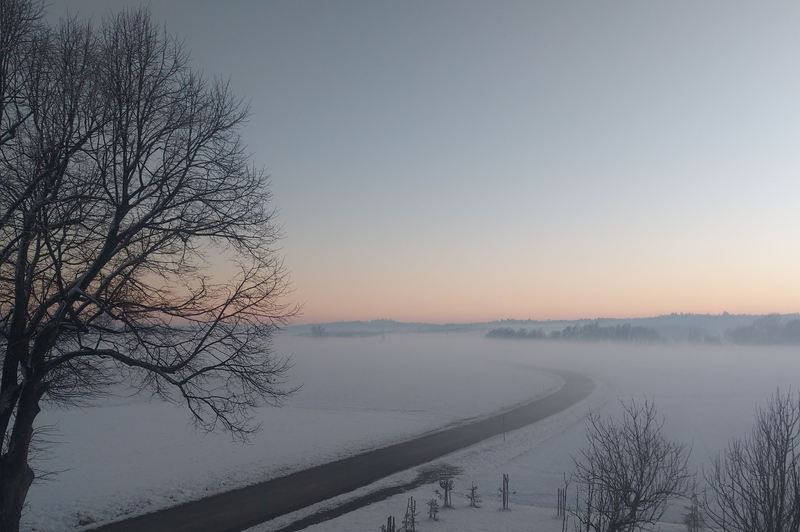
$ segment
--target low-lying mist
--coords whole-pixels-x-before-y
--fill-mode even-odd
[[[327,353],[324,364],[331,364],[331,374],[353,372],[359,373],[359,387],[379,386],[386,397],[422,387],[439,387],[445,396],[462,386],[474,402],[491,401],[493,394],[502,395],[519,385],[489,371],[483,377],[480,362],[517,368],[525,366],[574,370],[595,379],[605,394],[603,409],[611,413],[620,411],[617,399],[653,398],[666,421],[665,430],[674,431],[694,446],[693,459],[703,461],[725,447],[729,438],[741,436],[750,429],[756,406],[763,404],[777,390],[797,389],[800,372],[800,348],[793,346],[697,345],[682,343],[659,344],[601,343],[558,341],[498,341],[484,338],[482,332],[469,333],[388,335],[382,338],[313,338],[283,335],[278,340],[278,350],[294,350],[296,365],[292,378],[302,382],[306,372],[317,373],[305,364],[321,362],[310,353]],[[313,396],[317,385],[312,377],[295,400],[303,402],[304,393]]]
[[[31,488],[26,527],[59,531],[76,525],[76,507],[102,522],[239,487],[498,412],[556,390],[563,382],[557,377],[531,369],[559,368],[580,372],[594,379],[597,387],[588,399],[519,433],[535,435],[529,443],[509,438],[511,448],[491,453],[467,453],[475,467],[506,453],[525,455],[524,466],[514,468],[514,482],[532,491],[527,496],[535,505],[551,500],[565,473],[572,470],[572,460],[585,444],[585,416],[590,411],[618,416],[621,400],[651,398],[665,418],[664,434],[693,446],[691,466],[698,469],[725,447],[729,438],[740,437],[750,430],[756,405],[763,405],[775,390],[795,389],[800,369],[800,348],[785,346],[762,347],[727,345],[600,343],[538,340],[501,341],[484,338],[486,330],[468,332],[397,334],[356,338],[298,336],[287,331],[275,337],[276,354],[293,357],[288,386],[304,385],[282,408],[266,407],[256,410],[254,421],[262,424],[262,431],[253,435],[248,446],[224,434],[197,435],[191,426],[189,410],[172,404],[123,396],[80,410],[44,410],[39,416],[50,441],[59,442],[35,465],[42,470],[60,473]]]

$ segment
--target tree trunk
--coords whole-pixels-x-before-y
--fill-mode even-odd
[[[4,454],[0,459],[0,532],[19,532],[21,514],[28,490],[32,483],[34,475],[26,460],[21,461],[11,454]]]
[[[13,428],[7,452],[0,456],[0,532],[19,532],[19,527],[22,510],[30,487],[34,479],[34,474],[28,463],[28,456],[33,433],[33,422],[40,411],[39,402],[44,388],[32,382],[28,382],[23,387],[20,397]]]

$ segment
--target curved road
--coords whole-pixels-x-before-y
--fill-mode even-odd
[[[520,428],[560,412],[588,396],[594,388],[593,380],[574,372],[547,369],[565,380],[564,386],[553,394],[488,418],[466,425],[456,427],[312,468],[243,488],[219,494],[152,513],[101,526],[92,530],[96,532],[237,532],[283,515],[367,485],[389,475],[417,466],[499,434]]]

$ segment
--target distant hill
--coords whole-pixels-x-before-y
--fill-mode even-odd
[[[622,326],[641,327],[655,331],[662,340],[696,343],[718,343],[722,341],[736,342],[740,338],[747,338],[747,343],[756,343],[761,336],[750,334],[750,327],[767,316],[771,316],[767,322],[785,324],[800,319],[800,314],[740,315],[725,313],[719,315],[674,313],[655,317],[622,319],[610,318],[567,320],[503,320],[462,324],[439,324],[416,322],[402,322],[386,319],[324,323],[290,326],[284,329],[291,334],[312,336],[312,327],[322,327],[325,336],[340,337],[364,337],[404,333],[485,333],[498,328],[541,330],[546,336],[553,331],[562,331],[568,327],[579,328],[589,324],[602,328]],[[780,338],[789,338],[786,334]]]
[[[294,334],[308,336],[355,337],[361,337],[378,336],[395,333],[431,333],[454,332],[468,332],[485,328],[484,324],[437,324],[414,322],[401,322],[384,319],[367,321],[348,321],[301,325],[284,327],[286,331]]]

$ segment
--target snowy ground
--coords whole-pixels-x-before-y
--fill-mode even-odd
[[[282,336],[276,345],[282,353],[294,353],[293,379],[306,387],[282,409],[265,409],[258,414],[265,427],[249,446],[233,442],[225,435],[198,436],[187,426],[188,414],[180,408],[135,398],[110,400],[106,405],[81,411],[43,412],[43,424],[59,423],[50,459],[38,462],[40,470],[69,470],[31,488],[23,529],[49,531],[72,529],[86,513],[97,522],[112,520],[127,512],[138,513],[260,480],[403,439],[470,418],[482,417],[557,389],[561,381],[549,375],[520,370],[520,364],[579,370],[599,383],[590,398],[560,414],[529,427],[448,456],[438,461],[460,467],[464,472],[456,478],[456,510],[443,510],[437,522],[427,520],[423,506],[434,494],[431,484],[308,529],[314,532],[334,530],[377,530],[390,514],[400,523],[409,495],[417,499],[421,531],[512,530],[561,531],[555,508],[556,491],[585,440],[585,416],[589,408],[604,414],[619,414],[618,398],[652,397],[667,420],[664,429],[669,435],[693,445],[692,465],[699,469],[733,437],[749,431],[756,405],[763,404],[776,387],[797,389],[800,355],[796,348],[641,346],[485,340],[476,335],[394,335],[385,339],[319,339]],[[511,511],[501,511],[497,490],[504,472],[511,477]],[[482,509],[468,508],[463,494],[473,481],[484,499]],[[661,531],[682,530],[679,505],[666,515]],[[411,470],[389,478],[342,499],[415,477]],[[276,529],[300,514],[253,529],[260,532]]]
[[[560,532],[562,523],[556,514],[556,494],[564,474],[572,469],[571,457],[578,454],[585,441],[585,415],[589,409],[612,415],[619,415],[619,399],[652,397],[667,420],[664,429],[669,436],[692,444],[692,466],[698,469],[726,445],[729,438],[742,435],[749,430],[755,408],[779,387],[783,390],[796,389],[800,366],[800,355],[796,348],[746,348],[730,347],[700,348],[684,346],[637,346],[480,341],[472,350],[480,346],[495,359],[513,363],[531,362],[545,366],[579,369],[596,379],[598,387],[588,400],[544,421],[507,435],[505,442],[501,436],[448,456],[426,467],[444,463],[462,468],[463,472],[455,478],[455,510],[441,510],[438,522],[427,519],[425,502],[435,496],[436,485],[430,484],[307,529],[311,532],[366,530],[377,531],[389,515],[394,516],[399,527],[409,496],[416,500],[419,514],[416,530],[424,532],[512,531]],[[680,523],[683,507],[679,502],[672,507],[658,527],[663,532],[684,531]],[[390,484],[401,484],[414,478],[416,472],[410,471],[384,480],[349,496],[338,498],[344,500]],[[510,474],[511,506],[510,511],[503,511],[498,490],[504,473]],[[255,527],[249,532],[269,532],[309,512],[298,512],[279,521]],[[473,481],[483,498],[482,508],[470,508],[464,495]],[[312,510],[333,506],[340,501],[331,501]]]
[[[275,345],[279,353],[292,355],[291,384],[303,383],[303,389],[282,408],[266,407],[257,414],[264,427],[248,444],[233,442],[227,434],[198,434],[191,428],[187,409],[140,397],[117,397],[85,410],[46,410],[38,418],[40,426],[56,426],[45,436],[53,443],[34,465],[36,469],[59,473],[30,489],[22,530],[59,531],[76,527],[84,518],[98,524],[250,484],[394,442],[484,416],[550,393],[562,384],[557,377],[518,369],[479,357],[479,351],[461,352],[459,342],[449,337],[413,336],[365,339],[319,339],[280,335]]]

